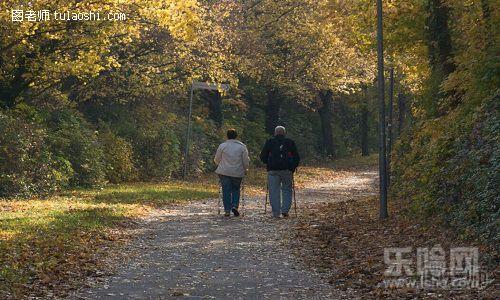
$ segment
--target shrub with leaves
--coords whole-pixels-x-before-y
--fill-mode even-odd
[[[163,126],[158,130],[143,128],[141,129],[134,146],[135,154],[139,163],[139,169],[143,178],[148,179],[160,180],[169,178],[173,172],[179,170],[182,164],[181,157],[180,141],[173,130],[167,126]]]
[[[72,175],[73,171],[70,162],[61,157],[54,157],[47,142],[47,134],[45,129],[39,125],[28,121],[21,115],[14,112],[9,112],[0,112],[0,147],[0,197],[7,197],[17,196],[24,197],[47,194],[66,186]]]
[[[117,136],[111,131],[108,129],[99,133],[99,141],[102,147],[104,155],[106,179],[112,183],[117,183],[131,181],[137,178],[137,171],[134,165],[133,158],[133,149],[131,144],[123,138]]]
[[[70,181],[70,185],[85,187],[99,186],[103,184],[105,180],[105,171],[104,154],[101,146],[99,143],[97,133],[86,120],[81,117],[76,111],[68,110],[59,110],[51,113],[48,120],[49,132],[49,138],[52,152],[57,159],[65,159],[70,162],[74,173]]]
[[[500,143],[499,139],[500,123],[498,117],[498,98],[493,97],[488,100],[476,111],[465,111],[457,112],[431,122],[420,123],[402,137],[396,146],[394,155],[393,174],[394,180],[391,189],[394,195],[407,201],[415,214],[428,217],[439,215],[449,224],[458,229],[464,236],[473,237],[498,245],[500,240],[497,228],[500,217],[499,207],[500,201],[498,185],[500,170]]]

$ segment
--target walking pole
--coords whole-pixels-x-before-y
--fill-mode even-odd
[[[292,187],[293,191],[294,207],[295,215],[297,218],[297,205],[296,194],[295,185],[295,181],[294,172],[292,175]]]
[[[244,184],[244,180],[242,178],[241,189],[241,201],[242,205],[241,216],[243,217],[245,213],[245,201],[244,192],[245,188]]]
[[[269,189],[269,185],[267,182],[266,189],[266,194],[265,203],[265,207],[264,214],[268,213],[267,212],[267,205],[268,199]]]
[[[222,195],[221,191],[222,187],[219,187],[219,191],[218,204],[218,215],[220,215],[221,211],[220,206],[221,208],[221,199]]]

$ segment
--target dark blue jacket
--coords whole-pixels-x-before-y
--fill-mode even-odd
[[[298,166],[300,162],[300,156],[297,150],[296,145],[294,141],[281,135],[277,135],[272,138],[267,140],[262,150],[260,155],[260,159],[267,167],[267,171],[278,170],[287,170],[294,171]],[[284,164],[276,164],[272,162],[276,160],[274,160],[270,157],[272,153],[278,151],[277,148],[281,146],[282,144],[286,149],[287,161],[286,165]]]

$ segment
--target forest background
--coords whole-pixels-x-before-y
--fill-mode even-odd
[[[225,83],[232,87],[228,92],[195,91],[192,140],[188,165],[191,176],[214,171],[213,155],[227,128],[237,128],[256,165],[260,147],[276,125],[286,125],[289,136],[295,140],[304,159],[310,162],[377,152],[377,139],[375,1],[367,0],[230,0],[220,1],[186,0],[27,1],[7,0],[0,4],[0,196],[9,199],[50,195],[66,189],[99,187],[110,183],[156,181],[168,181],[182,176],[190,84],[194,81]],[[438,216],[465,235],[498,244],[499,123],[498,119],[499,87],[498,61],[499,14],[494,1],[418,0],[414,1],[384,1],[387,79],[394,69],[394,89],[387,88],[388,115],[392,114],[390,130],[390,194],[392,200],[401,200],[415,216],[424,218]],[[28,11],[95,11],[124,13],[127,18],[121,21],[12,21],[12,9]]]

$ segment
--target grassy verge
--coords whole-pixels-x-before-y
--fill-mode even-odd
[[[98,262],[110,244],[125,238],[120,229],[132,223],[126,222],[143,216],[156,207],[175,202],[208,198],[217,196],[217,188],[212,185],[192,183],[137,184],[110,186],[101,190],[81,190],[68,192],[45,199],[13,200],[0,200],[0,299],[24,297],[28,295],[37,296],[45,296],[49,293],[62,293],[76,281],[97,271]]]

